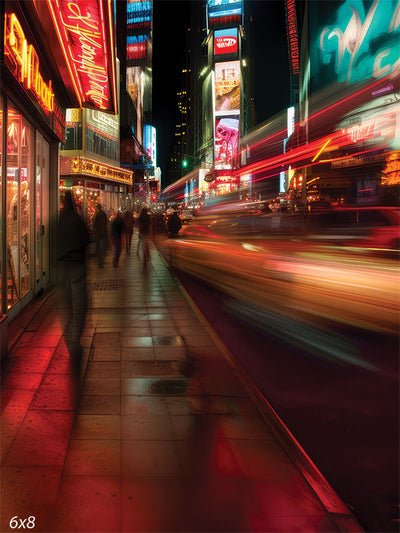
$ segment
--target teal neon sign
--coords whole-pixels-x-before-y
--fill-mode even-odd
[[[395,76],[400,73],[400,0],[347,0],[337,9],[335,14],[326,12],[326,16],[320,11],[313,16],[313,39],[311,43],[310,55],[312,76],[319,86],[336,81],[350,84],[371,78],[378,79],[387,75]],[[311,9],[321,10],[326,3],[312,2]],[[329,24],[323,25],[323,17]]]

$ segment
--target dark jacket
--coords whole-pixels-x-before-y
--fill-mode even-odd
[[[168,231],[172,234],[173,234],[177,235],[181,229],[182,225],[180,218],[177,213],[173,213],[170,217],[168,223]]]
[[[97,210],[94,218],[93,227],[95,232],[96,238],[103,238],[107,236],[107,217],[106,213],[102,210]]]
[[[85,263],[85,250],[90,241],[90,235],[87,227],[83,220],[73,208],[66,208],[61,211],[58,226],[58,256],[61,261],[76,262]]]
[[[140,234],[147,235],[150,231],[151,219],[150,215],[146,212],[146,213],[142,212],[139,217],[138,220],[138,225]]]
[[[112,229],[111,227],[112,237],[115,239],[121,240],[122,236],[122,234],[124,231],[124,223],[120,215],[118,215],[114,220],[112,223]]]

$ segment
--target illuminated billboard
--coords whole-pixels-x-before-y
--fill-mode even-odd
[[[229,28],[231,29],[215,30],[214,35],[214,55],[233,54],[238,52],[238,28]]]
[[[238,114],[240,111],[240,61],[230,61],[228,62],[215,63],[215,115]]]
[[[129,61],[138,59],[142,59],[146,57],[146,47],[147,35],[127,35],[127,60]]]
[[[223,26],[235,24],[241,24],[243,11],[243,0],[208,0],[208,20],[210,26]]]
[[[142,1],[144,0],[128,0],[127,7],[127,26],[128,30],[137,29],[141,29],[146,28],[150,29],[152,25],[152,1],[150,0]]]
[[[236,156],[238,148],[239,130],[239,117],[217,117],[215,120],[215,127],[214,160],[216,169],[224,169],[233,167],[233,158]]]
[[[310,45],[311,87],[313,91],[334,83],[343,83],[347,85],[370,79],[378,79],[387,75],[397,75],[400,71],[400,33],[399,14],[400,10],[398,0],[345,0],[334,11],[330,2],[310,2],[309,8],[310,14]]]
[[[117,80],[115,66],[113,21],[112,4],[111,0],[87,0],[79,2],[69,2],[65,0],[47,0],[51,15],[76,93],[80,106],[109,112],[117,114]]]
[[[157,148],[156,131],[156,127],[149,125],[144,125],[144,147],[150,157],[152,161],[152,166],[157,166],[156,157]]]
[[[143,72],[141,67],[127,67],[126,72],[126,88],[131,98],[136,109],[139,107],[143,107]]]

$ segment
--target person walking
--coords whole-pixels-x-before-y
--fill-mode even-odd
[[[97,204],[96,211],[93,223],[93,227],[95,235],[96,244],[98,257],[98,264],[99,268],[103,268],[103,264],[106,250],[108,237],[107,230],[107,216],[101,204]]]
[[[125,233],[126,245],[126,249],[127,255],[130,255],[132,237],[133,233],[134,223],[134,219],[132,211],[129,208],[125,213],[124,219]]]
[[[138,219],[138,224],[140,244],[141,250],[142,248],[144,266],[146,266],[149,260],[149,243],[151,224],[151,218],[148,212],[148,209],[145,205],[142,209]]]
[[[174,211],[172,215],[170,215],[168,222],[168,227],[167,227],[169,234],[169,238],[173,238],[177,237],[180,230],[182,226],[182,223],[177,211]]]
[[[122,238],[124,231],[124,223],[122,213],[118,211],[117,215],[113,221],[111,230],[113,246],[114,246],[114,252],[113,265],[116,269],[119,265],[119,260],[121,255],[122,245]]]
[[[86,248],[90,240],[89,230],[77,211],[71,193],[68,189],[63,196],[63,207],[60,213],[57,232],[58,244],[58,255],[61,273],[61,281],[65,299],[70,315],[69,321],[64,335],[71,359],[74,382],[78,391],[80,372],[80,363],[83,350],[80,341],[85,319],[87,308],[86,258]]]

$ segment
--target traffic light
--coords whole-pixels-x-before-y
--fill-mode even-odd
[[[151,197],[151,199],[154,203],[157,199],[157,195],[156,194],[152,194]]]
[[[188,162],[185,158],[182,162],[182,167],[185,168],[188,166]]]

